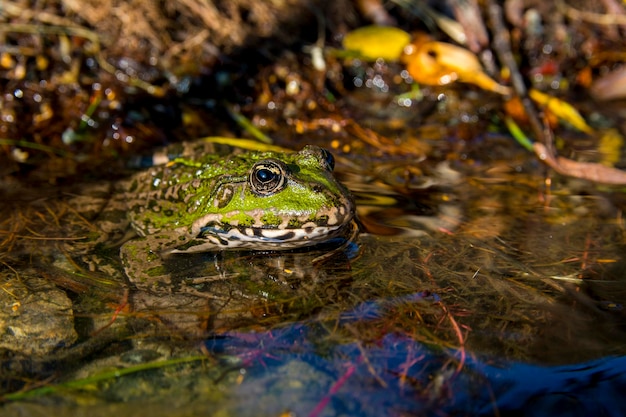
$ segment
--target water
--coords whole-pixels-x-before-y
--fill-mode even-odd
[[[112,414],[276,416],[463,415],[623,415],[626,411],[620,399],[624,384],[626,278],[622,190],[555,176],[506,135],[481,134],[466,140],[444,136],[432,126],[411,127],[409,122],[403,127],[406,137],[421,139],[419,148],[382,143],[386,152],[374,153],[354,139],[347,148],[335,147],[337,174],[357,197],[361,232],[354,242],[328,255],[328,248],[292,253],[232,253],[195,255],[171,260],[167,267],[177,285],[195,279],[200,298],[178,295],[151,297],[126,291],[127,285],[116,261],[116,247],[104,251],[114,266],[73,264],[60,243],[81,236],[88,222],[67,207],[67,189],[47,186],[39,198],[3,206],[5,245],[2,300],[5,306],[3,346],[3,415],[108,415]],[[331,137],[309,139],[332,148]]]

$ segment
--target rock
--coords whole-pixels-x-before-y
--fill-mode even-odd
[[[67,296],[65,292],[57,288],[45,279],[36,277],[26,277],[22,274],[19,279],[12,279],[4,283],[0,292],[0,349],[6,349],[24,355],[45,355],[58,348],[68,346],[75,342],[77,336],[74,326],[74,319],[71,300]]]

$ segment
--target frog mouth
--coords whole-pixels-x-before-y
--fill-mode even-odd
[[[237,226],[208,226],[203,228],[200,235],[171,251],[170,253],[194,253],[224,250],[239,250],[262,251],[266,250],[277,251],[290,250],[307,247],[330,242],[336,238],[344,242],[353,239],[359,231],[355,221],[351,221],[346,224],[330,226],[314,226],[303,228],[281,229],[260,228]]]
[[[225,249],[275,250],[287,250],[302,247],[312,246],[329,240],[342,234],[347,225],[323,226],[314,225],[309,227],[286,229],[259,228],[253,227],[233,226],[226,228],[207,230],[202,234],[202,238],[212,242]]]

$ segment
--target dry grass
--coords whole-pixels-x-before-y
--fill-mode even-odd
[[[158,0],[115,0],[93,1],[61,0],[44,2],[20,1],[6,1],[0,14],[0,36],[10,43],[18,43],[15,29],[20,25],[31,25],[41,27],[55,26],[67,29],[68,34],[72,34],[72,29],[80,28],[97,36],[107,59],[117,60],[124,57],[160,67],[169,71],[187,63],[193,63],[199,66],[211,64],[219,54],[229,54],[237,49],[249,46],[263,38],[279,38],[285,43],[298,38],[293,36],[296,28],[315,23],[315,10],[324,10],[327,6],[324,1],[288,0],[265,1],[243,0],[221,0],[210,2],[195,0],[178,0],[169,2]]]

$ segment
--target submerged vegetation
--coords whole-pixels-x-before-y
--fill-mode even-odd
[[[624,154],[624,4],[611,0],[591,4],[576,1],[536,2],[518,0],[473,2],[351,1],[253,1],[95,2],[7,0],[0,5],[0,290],[0,358],[2,415],[83,408],[96,415],[152,409],[156,415],[207,413],[227,415],[380,415],[383,407],[389,415],[506,415],[532,400],[539,411],[556,402],[562,411],[604,408],[609,415],[621,415],[618,391],[624,383],[626,277],[623,209],[626,161]],[[102,241],[102,227],[129,223],[104,210],[120,183],[184,142],[208,142],[222,154],[252,150],[281,152],[315,144],[334,154],[334,173],[356,198],[359,233],[320,246],[294,251],[218,251],[169,257],[152,270],[155,251],[140,252],[133,267],[146,267],[142,278],[158,272],[167,294],[151,294],[124,272],[118,249],[133,233],[129,226],[108,231],[110,240]],[[274,211],[266,213],[274,226],[283,223]],[[299,167],[274,163],[283,174]],[[522,391],[534,374],[535,391]]]

